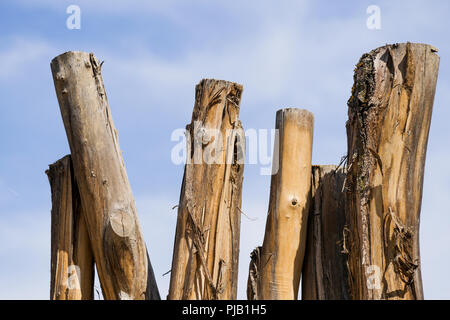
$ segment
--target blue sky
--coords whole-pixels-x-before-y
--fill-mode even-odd
[[[353,81],[353,68],[362,54],[384,44],[407,41],[429,43],[438,48],[441,62],[428,148],[420,231],[423,281],[426,299],[450,298],[450,279],[444,277],[450,263],[450,216],[448,206],[442,204],[450,193],[450,158],[448,125],[450,94],[449,88],[450,44],[448,40],[450,3],[446,1],[264,1],[171,0],[157,1],[95,1],[5,0],[0,5],[0,299],[47,299],[49,295],[50,253],[50,191],[45,171],[49,164],[70,153],[54,90],[49,64],[53,57],[70,50],[94,52],[99,59],[104,60],[103,75],[107,93],[144,234],[162,297],[167,295],[169,276],[161,276],[170,269],[177,212],[170,210],[178,201],[184,167],[172,164],[170,156],[175,143],[170,140],[172,131],[190,122],[194,99],[194,86],[203,78],[217,78],[244,84],[240,118],[245,129],[270,129],[274,126],[276,110],[283,107],[306,108],[315,114],[313,162],[317,164],[336,164],[346,152],[345,122],[347,118],[347,102]],[[238,296],[244,299],[250,250],[262,243],[268,202],[270,177],[259,175],[259,165],[246,165],[245,170],[242,210],[256,221],[242,217],[240,267]],[[71,3],[81,7],[81,30],[66,29],[66,9]],[[370,30],[366,27],[367,7],[373,4],[381,8],[381,30]]]

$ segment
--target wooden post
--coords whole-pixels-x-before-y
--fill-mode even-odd
[[[93,54],[81,52],[67,52],[53,59],[51,66],[56,91],[71,151],[74,171],[83,205],[89,234],[100,281],[105,299],[160,299],[138,220],[135,204],[118,142],[118,135],[113,123],[101,74],[101,65]]]
[[[345,187],[347,191],[346,202],[349,225],[349,259],[350,287],[353,299],[423,299],[419,249],[419,221],[426,150],[439,64],[439,58],[436,49],[429,45],[404,43],[384,46],[363,55],[355,69],[354,84],[348,106],[349,119],[347,123],[348,147],[348,174]]]
[[[50,298],[53,300],[89,300],[93,299],[94,282],[94,262],[86,226],[82,211],[82,207],[77,185],[74,176],[70,156],[66,156],[48,167],[50,168],[45,172],[48,176],[51,188],[52,201],[51,220],[51,279]]]
[[[236,299],[241,209],[241,198],[245,144],[245,137],[238,117],[243,86],[235,83],[208,79],[200,82],[196,87],[196,96],[191,125],[187,125],[187,135],[188,157],[183,180],[179,205],[169,293],[168,299]]]
[[[312,166],[312,180],[311,191],[312,199],[309,213],[306,250],[302,273],[302,300],[349,300],[346,245],[345,196],[343,189],[343,185],[346,176],[344,170],[333,165]]]
[[[311,181],[311,167],[313,128],[313,114],[305,110],[295,109],[282,109],[276,113],[276,127],[279,131],[279,142],[275,147],[273,166],[274,170],[271,182],[269,209],[264,240],[260,257],[261,270],[258,293],[258,299],[271,300],[281,299],[286,300],[297,299],[301,271],[305,249],[308,212]]]

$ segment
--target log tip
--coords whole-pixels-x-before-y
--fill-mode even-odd
[[[330,172],[335,171],[340,168],[336,165],[332,164],[327,164],[329,165],[312,165],[313,172],[315,170],[321,170],[326,173]]]
[[[89,55],[93,53],[90,53],[82,51],[67,51],[63,53],[58,55],[54,58],[51,60],[53,61],[60,58],[71,56],[85,55]]]
[[[289,120],[293,120],[297,121],[299,125],[304,126],[312,127],[314,123],[314,117],[313,113],[305,109],[293,108],[283,108],[278,110],[276,114],[276,118],[282,120],[280,119]]]
[[[45,169],[45,174],[50,177],[51,174],[59,167],[65,167],[70,164],[71,158],[70,154],[68,155],[67,155],[53,163],[48,165],[49,167],[46,171]]]
[[[423,47],[427,50],[428,50],[435,54],[438,52],[438,48],[432,45],[423,43],[417,43],[411,42],[407,41],[409,42],[399,43],[385,44],[385,45],[372,50],[369,54],[370,55],[374,56],[382,50],[390,50],[401,49],[409,46],[410,47],[414,47],[418,48]]]
[[[234,86],[235,88],[241,92],[243,91],[243,85],[235,82],[225,80],[210,78],[204,78],[197,84],[196,88],[200,88],[205,86],[209,86],[213,85],[226,87],[230,86]]]
[[[83,60],[88,61],[90,60],[90,56],[94,53],[90,53],[81,51],[67,51],[55,57],[51,60],[50,65],[53,71],[60,61],[64,62],[76,59],[78,58]]]

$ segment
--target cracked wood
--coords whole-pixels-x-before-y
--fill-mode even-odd
[[[243,88],[240,84],[212,79],[204,79],[196,87],[195,103],[191,122],[187,127],[187,157],[179,204],[169,292],[168,299],[193,299],[197,300],[236,299],[240,229],[241,203],[245,145],[245,136],[239,119],[240,101]]]
[[[49,166],[49,168],[46,172],[51,188],[52,207],[51,214],[51,275],[50,300],[92,300],[94,287],[94,261],[82,209],[80,197],[73,171],[70,155],[68,155]]]
[[[347,126],[348,146],[346,190],[346,209],[349,226],[349,283],[353,299],[423,299],[423,293],[420,266],[419,241],[419,226],[425,159],[439,64],[439,58],[434,47],[424,44],[403,43],[384,46],[363,55],[356,67],[352,94],[348,102],[348,117]]]
[[[93,54],[82,52],[67,52],[52,59],[51,67],[57,96],[70,147],[75,175],[83,205],[88,231],[102,289],[105,299],[159,299],[159,294],[139,223],[136,208],[119,145],[117,132],[112,119],[101,74],[101,65]]]
[[[349,300],[349,294],[347,269],[345,203],[345,194],[343,190],[343,186],[345,179],[345,169],[332,165],[314,165],[312,169],[312,175],[311,194],[312,198],[309,212],[306,250],[302,273],[302,300]]]

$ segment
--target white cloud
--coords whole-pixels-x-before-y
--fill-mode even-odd
[[[6,80],[10,81],[27,75],[28,69],[32,64],[47,56],[52,52],[52,48],[47,42],[36,39],[24,37],[16,37],[11,40],[11,44],[4,50],[0,52],[0,80]],[[7,41],[5,38],[3,41]]]

